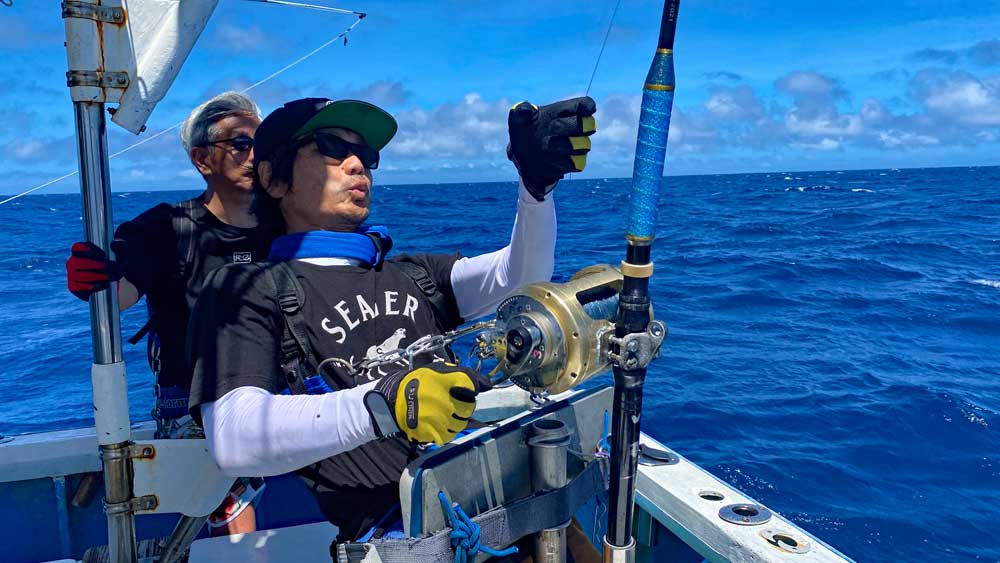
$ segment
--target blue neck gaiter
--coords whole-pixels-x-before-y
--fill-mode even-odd
[[[332,257],[353,259],[358,260],[367,266],[376,265],[385,257],[380,255],[382,248],[388,249],[391,245],[391,239],[385,226],[366,226],[353,233],[326,231],[313,231],[293,233],[282,236],[272,242],[269,259],[273,261],[283,261],[295,259]],[[372,234],[382,240],[381,247],[373,241]]]

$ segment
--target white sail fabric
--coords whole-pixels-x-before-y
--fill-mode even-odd
[[[132,57],[135,65],[130,77],[130,83],[121,96],[120,105],[112,118],[114,122],[134,133],[139,133],[156,105],[166,94],[216,7],[218,0],[125,0],[130,33]]]

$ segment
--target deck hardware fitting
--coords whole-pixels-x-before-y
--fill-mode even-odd
[[[708,501],[717,502],[721,501],[725,499],[725,495],[721,492],[715,490],[707,489],[703,489],[698,492],[698,496],[703,499]]]
[[[155,446],[148,444],[131,444],[129,447],[129,454],[132,459],[150,459],[155,457],[156,453]]]
[[[663,449],[655,448],[646,444],[641,444],[640,447],[638,464],[646,466],[655,466],[674,465],[679,463],[679,456],[672,452]]]
[[[764,529],[759,534],[770,544],[780,550],[790,553],[797,554],[801,554],[809,552],[811,548],[811,543],[786,530]]]
[[[140,497],[131,499],[127,501],[119,503],[104,503],[104,507],[106,514],[117,514],[129,512],[150,511],[155,510],[158,505],[158,500],[155,495],[147,495]]]
[[[120,24],[125,23],[125,14],[123,9],[119,7],[102,6],[87,2],[67,0],[62,2],[62,19],[70,18],[89,19],[105,23]]]
[[[117,71],[100,71],[78,70],[71,70],[66,73],[68,87],[87,87],[116,88],[123,89],[128,87],[130,82],[129,77],[127,72]]]
[[[765,507],[761,505],[746,503],[724,505],[719,511],[719,517],[725,521],[731,523],[744,526],[750,526],[763,524],[769,521],[771,517],[771,511]]]
[[[127,458],[132,459],[150,459],[155,457],[156,453],[155,446],[148,444],[137,444],[131,443],[126,447],[117,449],[110,451],[102,451],[101,456],[105,461],[109,461]]]
[[[148,511],[152,511],[156,509],[158,505],[158,498],[154,495],[146,495],[138,498],[132,499],[131,503],[133,504],[133,512]]]
[[[549,396],[549,393],[546,391],[541,391],[539,392],[531,392],[529,396],[529,400],[536,406],[532,408],[538,408],[544,406],[549,403],[553,401]]]

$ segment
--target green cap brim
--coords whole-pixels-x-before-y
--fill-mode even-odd
[[[359,134],[367,145],[376,150],[380,150],[386,146],[396,133],[398,128],[396,120],[386,111],[370,103],[356,100],[341,100],[333,102],[326,106],[304,124],[295,134],[294,138],[300,138],[318,130],[326,128],[337,127],[349,129]]]

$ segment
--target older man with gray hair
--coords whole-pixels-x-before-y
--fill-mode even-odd
[[[150,319],[130,341],[134,344],[148,333],[149,364],[156,378],[156,402],[152,413],[158,424],[157,437],[187,437],[201,432],[186,415],[192,375],[184,357],[188,318],[208,274],[226,264],[252,262],[266,258],[272,240],[281,233],[251,212],[254,134],[261,120],[257,104],[238,92],[223,92],[195,108],[184,122],[180,132],[181,142],[191,162],[205,181],[205,191],[197,197],[177,204],[161,203],[118,227],[113,245],[115,260],[109,259],[99,248],[89,243],[74,243],[67,265],[68,288],[83,301],[117,280],[120,309],[127,309],[145,295]],[[255,530],[255,515],[250,503],[264,484],[260,479],[240,479],[227,498],[209,520],[214,536]]]

